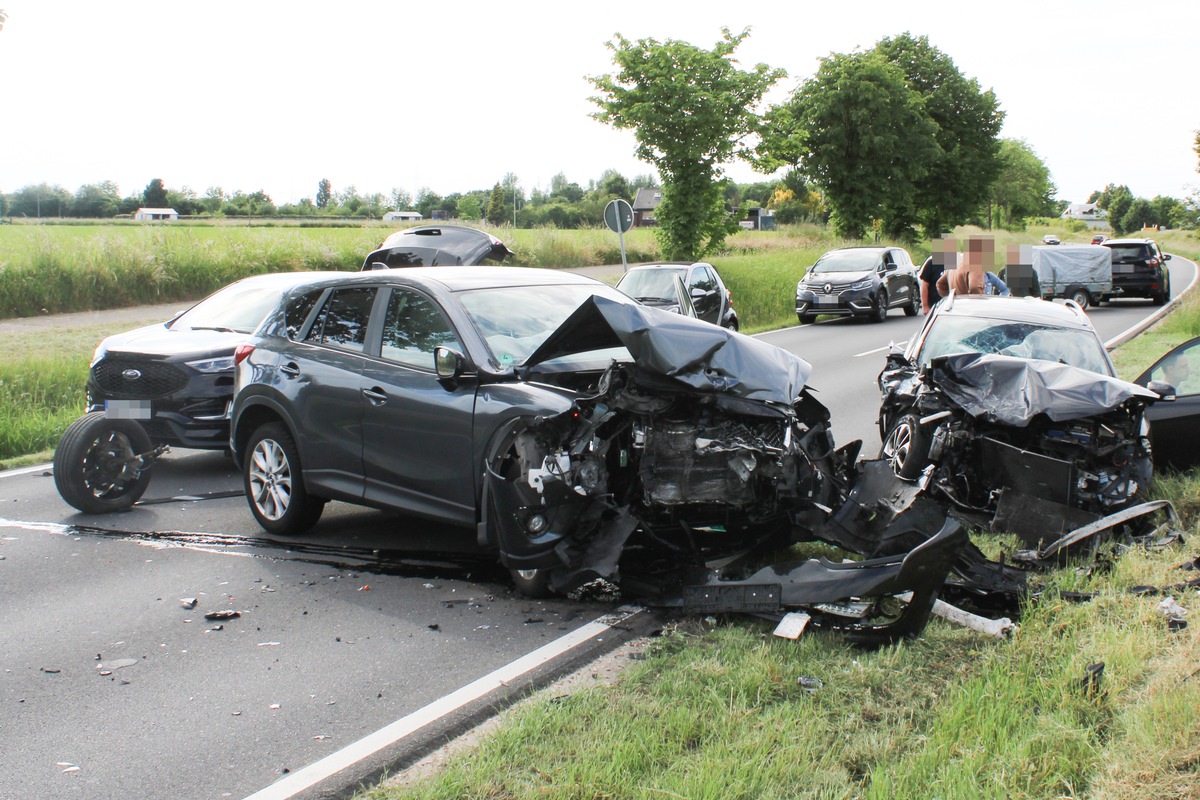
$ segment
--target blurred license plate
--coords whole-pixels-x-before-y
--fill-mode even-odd
[[[1113,273],[1125,274],[1134,272],[1134,265],[1114,265],[1112,269]]]
[[[834,296],[825,296],[817,295],[815,298],[815,304],[819,306],[834,306],[838,304],[838,298]]]
[[[105,417],[112,419],[125,419],[148,420],[152,418],[152,411],[151,402],[147,400],[105,400]]]

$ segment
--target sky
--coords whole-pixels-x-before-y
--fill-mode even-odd
[[[1081,202],[1109,183],[1126,184],[1138,197],[1186,196],[1200,187],[1194,136],[1200,125],[1200,88],[1193,57],[1200,25],[1200,2],[1189,0],[983,3],[856,0],[837,2],[713,2],[702,0],[587,3],[516,0],[417,2],[397,0],[211,0],[189,3],[172,0],[0,0],[8,19],[0,33],[0,192],[46,182],[74,191],[84,184],[113,180],[123,196],[139,193],[156,177],[175,190],[265,191],[279,205],[314,196],[323,177],[340,193],[353,186],[361,195],[428,189],[441,195],[488,188],[512,172],[523,190],[548,189],[555,174],[585,186],[611,168],[630,178],[655,172],[636,158],[634,136],[593,119],[595,90],[587,77],[615,72],[608,44],[617,32],[628,39],[680,40],[710,50],[726,28],[751,31],[735,56],[745,69],[761,62],[789,73],[765,98],[780,103],[816,71],[822,56],[868,49],[882,38],[902,34],[925,35],[968,77],[995,92],[1006,117],[1001,136],[1025,140],[1047,165],[1062,201]],[[739,184],[770,179],[737,162],[724,169]]]

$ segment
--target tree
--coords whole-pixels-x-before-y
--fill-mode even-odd
[[[999,174],[992,187],[988,210],[988,225],[992,225],[992,207],[996,208],[1002,218],[999,222],[1006,227],[1011,227],[1020,223],[1026,216],[1049,215],[1056,188],[1050,178],[1049,169],[1025,141],[1007,138],[1000,141],[998,159],[1000,166]]]
[[[612,51],[617,73],[588,78],[601,94],[591,99],[602,109],[591,116],[616,128],[633,130],[638,143],[635,155],[656,167],[662,182],[663,201],[655,211],[659,225],[655,231],[665,258],[695,260],[719,246],[736,225],[726,213],[717,180],[722,176],[721,165],[745,153],[745,140],[759,129],[760,119],[756,111],[764,93],[787,72],[759,63],[750,72],[739,69],[732,55],[749,34],[749,28],[736,35],[723,27],[721,40],[709,51],[678,40],[641,39],[633,42],[618,34],[606,46]]]
[[[316,195],[316,206],[320,209],[325,209],[329,206],[333,196],[333,191],[331,182],[326,178],[319,180],[318,189]]]
[[[987,202],[990,190],[1000,170],[998,135],[1005,117],[992,90],[982,91],[977,81],[963,76],[951,58],[929,43],[928,36],[914,37],[906,33],[899,36],[880,40],[873,49],[904,73],[907,87],[921,97],[924,112],[935,126],[936,153],[925,172],[914,180],[911,200],[916,217],[926,236],[931,238],[967,221]]]
[[[399,188],[393,188],[390,194],[392,206],[396,210],[404,210],[410,208],[413,204],[412,194]]]
[[[1109,183],[1095,201],[1098,206],[1106,211],[1109,223],[1115,234],[1122,235],[1128,232],[1127,228],[1123,227],[1123,220],[1133,202],[1133,195],[1129,188],[1123,184],[1119,186]]]
[[[161,178],[154,178],[147,186],[143,193],[143,200],[146,207],[151,208],[162,208],[167,206],[167,191]]]
[[[90,218],[108,218],[113,217],[119,212],[120,204],[120,194],[117,185],[109,180],[96,184],[89,184],[82,186],[76,191],[72,204],[72,212],[74,216]]]
[[[823,188],[835,231],[845,238],[862,239],[878,219],[890,235],[902,235],[914,216],[911,199],[937,155],[936,126],[925,113],[921,96],[908,88],[904,73],[877,51],[852,54],[834,54],[822,60],[815,76],[806,80],[787,102],[771,110],[756,164],[763,170],[790,164]]]
[[[72,195],[61,186],[56,184],[52,186],[44,182],[37,185],[27,185],[10,196],[9,215],[31,217],[60,216],[71,209]]]
[[[486,218],[489,223],[493,225],[501,225],[507,218],[507,208],[504,196],[504,191],[500,183],[496,183],[492,190],[488,203],[486,211]]]
[[[597,184],[597,190],[603,195],[610,198],[614,197],[629,200],[633,199],[633,191],[628,180],[617,171],[609,169],[603,172]]]
[[[459,199],[456,204],[455,214],[460,218],[466,220],[477,220],[482,218],[482,204],[478,196],[474,194],[469,194]]]
[[[560,172],[551,178],[551,188],[550,197],[571,204],[577,203],[583,198],[584,190],[576,183],[568,181],[564,173]]]

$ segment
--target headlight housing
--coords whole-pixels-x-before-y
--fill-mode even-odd
[[[232,372],[234,367],[234,357],[231,355],[222,357],[186,362],[188,366],[199,372],[207,374],[225,372]]]
[[[868,278],[858,281],[851,285],[850,289],[853,291],[864,290],[870,289],[873,284],[873,280]]]

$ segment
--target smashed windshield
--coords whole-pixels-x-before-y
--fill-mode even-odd
[[[458,298],[487,344],[497,362],[503,366],[519,366],[590,296],[599,295],[627,303],[631,302],[624,294],[602,284],[492,287],[461,292]],[[629,357],[621,347],[616,357]]]
[[[964,353],[997,354],[1022,358],[1045,360],[1065,364],[1109,376],[1113,374],[1102,345],[1091,332],[1021,322],[969,317],[957,317],[945,315],[939,318],[929,331],[918,356],[918,365],[924,367],[933,359],[944,355]]]

